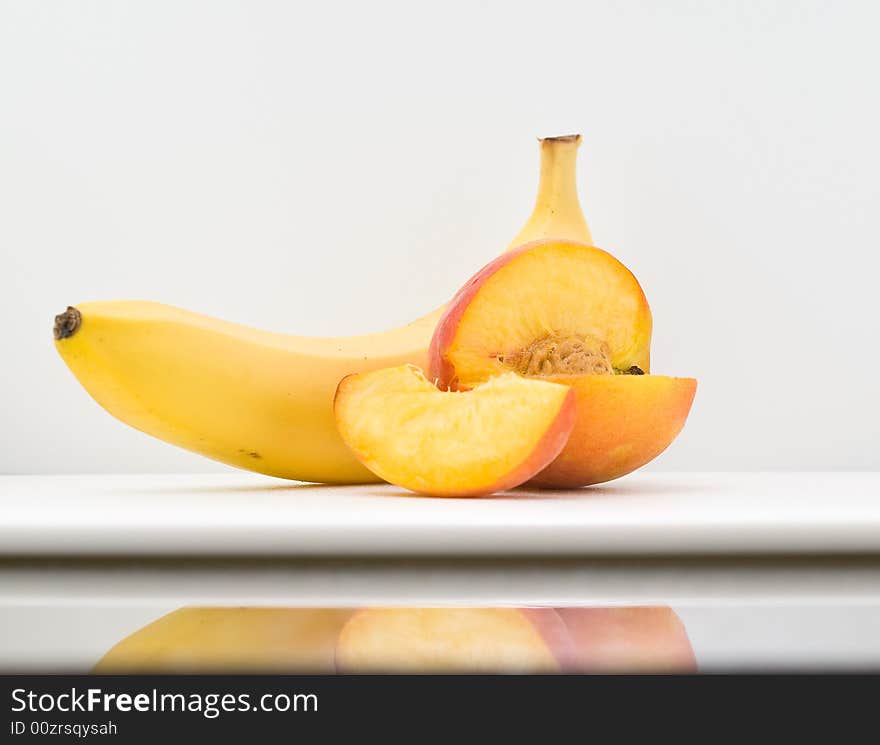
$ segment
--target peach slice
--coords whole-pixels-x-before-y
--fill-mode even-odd
[[[499,376],[467,393],[439,391],[416,366],[406,365],[345,377],[339,385],[333,406],[340,435],[362,463],[386,481],[429,496],[478,496],[515,487],[531,478],[559,455],[574,425],[574,392],[565,386],[510,374]]]
[[[559,626],[558,634],[568,635],[561,621],[553,610],[524,612],[514,608],[380,608],[363,610],[354,614],[341,631],[336,652],[337,669],[341,672],[376,673],[557,673],[562,669],[547,637],[539,631],[530,614],[546,614],[545,623]]]
[[[458,293],[438,323],[429,351],[431,374],[441,386],[464,391],[498,374],[512,371],[526,377],[566,384],[576,392],[577,419],[573,433],[558,458],[532,481],[538,485],[572,489],[617,478],[647,463],[665,449],[682,429],[694,397],[696,380],[648,375],[652,321],[646,298],[633,274],[611,255],[599,249],[567,241],[549,240],[528,244],[495,260],[474,276]]]

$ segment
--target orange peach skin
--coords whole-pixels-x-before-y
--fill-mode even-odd
[[[695,395],[697,384],[696,379],[649,375],[586,375],[550,377],[546,379],[569,385],[576,394],[577,414],[574,429],[561,453],[554,462],[530,481],[530,485],[553,488],[572,488],[605,482],[630,473],[653,459],[667,448],[683,428]]]

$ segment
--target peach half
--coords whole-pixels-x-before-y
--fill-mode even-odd
[[[600,483],[624,476],[651,461],[667,448],[684,427],[696,390],[696,379],[654,375],[576,375],[572,376],[552,376],[549,380],[567,384],[575,393],[577,413],[574,429],[560,455],[547,467],[531,480],[530,484],[550,488],[569,488]]]
[[[568,387],[551,382],[528,379],[512,374],[498,376],[466,393],[441,391],[414,365],[406,365],[347,376],[339,384],[334,402],[335,423],[344,441],[363,464],[386,481],[429,496],[479,496],[519,486],[550,464],[561,452],[573,428],[575,416],[574,392]]]
[[[635,277],[622,263],[603,250],[559,239],[530,243],[495,260],[478,272],[456,295],[439,322],[429,348],[430,372],[441,388],[467,390],[497,375],[513,372],[525,377],[566,384],[576,392],[577,416],[574,430],[559,457],[532,481],[537,485],[561,488],[572,488],[608,481],[635,470],[661,453],[681,431],[695,395],[695,379],[648,375],[652,320],[647,300]]]

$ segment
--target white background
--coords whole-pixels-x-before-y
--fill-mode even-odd
[[[149,298],[276,330],[321,335],[367,332],[402,323],[440,304],[513,237],[531,208],[537,172],[536,136],[583,132],[580,177],[582,200],[597,243],[619,256],[642,280],[655,314],[654,371],[697,376],[701,384],[690,421],[676,444],[651,468],[674,469],[880,469],[880,415],[877,284],[880,267],[880,109],[877,92],[879,6],[873,3],[542,2],[538,3],[40,2],[0,0],[0,399],[0,472],[185,471],[223,468],[121,426],[88,398],[53,351],[51,317],[67,305],[92,299]]]

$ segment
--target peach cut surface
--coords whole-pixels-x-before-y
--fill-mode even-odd
[[[337,426],[342,437],[361,462],[386,481],[429,496],[478,496],[515,487],[533,477],[560,453],[575,423],[574,394],[567,386],[521,377],[513,373],[499,376],[466,393],[440,391],[416,366],[407,365],[345,377],[339,386],[334,404]]]

